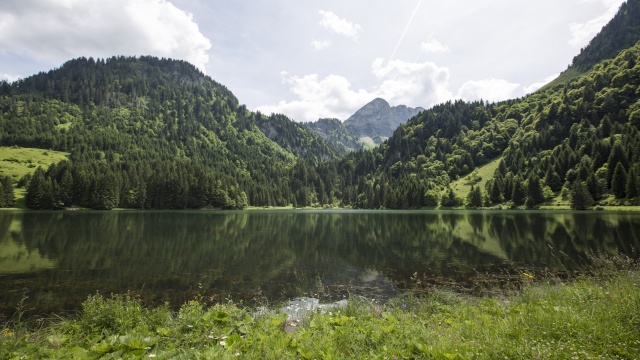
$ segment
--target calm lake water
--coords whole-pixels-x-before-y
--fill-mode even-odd
[[[640,213],[578,212],[386,211],[357,211],[139,212],[118,211],[104,212],[4,212],[0,214],[0,317],[13,314],[21,298],[27,296],[25,307],[30,314],[76,310],[89,294],[133,293],[152,305],[167,301],[176,306],[196,297],[212,302],[229,300],[251,304],[265,304],[305,295],[336,300],[354,294],[378,297],[389,296],[416,282],[436,284],[473,283],[494,273],[517,279],[522,272],[579,270],[587,267],[589,253],[625,254],[635,257],[640,246]]]

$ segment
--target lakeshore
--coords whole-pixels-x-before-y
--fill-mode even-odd
[[[507,358],[520,359],[553,358],[638,358],[640,354],[640,275],[637,264],[628,258],[619,256],[599,259],[588,275],[566,280],[555,278],[538,279],[536,274],[522,273],[522,287],[502,290],[494,295],[477,297],[462,295],[444,287],[421,291],[409,291],[382,303],[363,297],[350,297],[345,307],[311,313],[306,317],[290,322],[289,315],[275,311],[257,314],[251,309],[230,301],[210,306],[204,305],[202,298],[188,301],[176,312],[165,306],[151,308],[143,306],[137,298],[129,295],[91,295],[84,301],[82,311],[75,315],[33,320],[21,320],[19,303],[16,315],[0,329],[0,357],[5,358],[201,358],[262,358],[269,359],[362,358],[384,359],[390,358],[481,359]]]

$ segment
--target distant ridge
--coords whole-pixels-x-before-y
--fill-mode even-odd
[[[376,98],[361,108],[343,123],[348,127],[352,127],[360,137],[369,137],[379,144],[383,140],[391,136],[398,126],[405,122],[425,109],[420,107],[412,108],[402,105],[391,107],[387,101],[381,98]]]
[[[372,147],[380,144],[392,135],[395,130],[402,124],[406,123],[410,119],[425,110],[421,107],[411,108],[404,105],[400,105],[393,107],[385,100],[381,98],[376,98],[365,105],[355,113],[343,122],[337,119],[321,119],[315,122],[305,123],[304,126],[313,131],[326,140],[338,147],[342,148],[346,151],[360,150],[361,148]]]

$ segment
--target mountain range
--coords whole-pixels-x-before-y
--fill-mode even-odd
[[[306,123],[302,124],[307,128],[313,131],[334,145],[347,151],[351,151],[359,149],[375,147],[383,142],[391,136],[397,127],[424,110],[422,107],[412,108],[402,105],[391,107],[389,103],[385,100],[380,98],[376,98],[364,106],[343,122],[336,119],[321,119],[315,122]]]
[[[383,99],[375,99],[346,120],[326,119],[301,125],[282,115],[266,115],[246,109],[230,91],[186,62],[152,57],[77,58],[57,68],[12,83],[0,82],[0,146],[63,151],[69,159],[45,168],[32,167],[33,172],[26,175],[8,174],[10,181],[0,181],[2,195],[12,186],[25,186],[27,207],[38,209],[77,207],[111,209],[116,207],[154,209],[217,208],[243,208],[247,206],[336,206],[366,208],[417,208],[439,206],[485,206],[534,207],[566,199],[574,208],[587,208],[594,204],[613,205],[636,203],[640,192],[640,73],[640,0],[628,0],[609,24],[584,48],[565,72],[552,83],[527,97],[495,103],[453,101],[426,109],[391,106]],[[472,186],[467,197],[451,188],[451,182],[464,177],[477,178],[476,169],[491,165],[496,169],[486,177],[483,186]]]

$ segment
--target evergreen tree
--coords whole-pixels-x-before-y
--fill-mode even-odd
[[[622,165],[622,171],[628,164],[627,157],[621,142],[620,141],[616,141],[608,159],[608,169],[609,171],[607,179],[607,184],[611,186],[612,192],[614,192],[612,182],[618,167],[618,165]]]
[[[441,205],[444,207],[455,207],[459,206],[463,203],[462,202],[459,197],[458,198],[452,188],[448,187],[447,186],[446,194],[442,198]]]
[[[25,198],[27,207],[31,209],[39,210],[40,209],[52,209],[52,204],[50,190],[47,186],[47,180],[45,177],[45,171],[39,166],[34,173],[30,181]]]
[[[0,187],[1,191],[0,200],[0,207],[13,207],[15,204],[14,192],[13,183],[9,176],[0,176]]]
[[[525,203],[526,195],[526,191],[522,179],[518,174],[514,179],[513,185],[513,189],[511,197],[511,200],[515,206],[520,206]]]
[[[59,192],[58,197],[61,202],[64,206],[69,206],[73,204],[74,197],[73,190],[74,190],[73,185],[73,178],[70,170],[65,170],[63,174],[59,183]]]
[[[586,185],[589,192],[594,200],[599,200],[602,196],[602,190],[600,185],[595,174],[591,173],[589,177],[587,178]]]
[[[584,210],[593,205],[593,199],[586,186],[582,182],[578,180],[573,185],[571,191],[570,205],[572,209],[579,210]]]
[[[472,186],[467,198],[467,207],[474,208],[478,208],[483,206],[483,199],[482,192],[479,186]]]
[[[119,199],[116,181],[113,174],[100,174],[97,179],[93,187],[92,208],[98,210],[109,210],[117,207],[119,202],[118,199]]]
[[[503,192],[503,197],[504,201],[510,201],[513,191],[513,174],[510,172],[508,172],[504,179]]]
[[[635,198],[639,196],[640,194],[640,182],[639,182],[635,172],[635,167],[632,167],[627,175],[626,192],[626,196],[629,198]]]
[[[492,204],[497,204],[502,202],[503,198],[502,194],[503,190],[500,185],[500,183],[498,179],[494,179],[490,191],[490,200]]]
[[[550,166],[547,170],[544,181],[546,185],[550,187],[552,191],[556,192],[561,190],[563,185],[559,175],[557,175],[559,174],[552,169],[554,168]]]
[[[626,194],[627,176],[626,172],[622,163],[623,162],[618,162],[614,171],[611,183],[611,190],[613,194],[616,198],[624,198]]]
[[[527,191],[527,195],[526,206],[532,208],[538,206],[544,202],[544,194],[543,189],[541,185],[540,180],[537,176],[533,175],[528,179]]]

